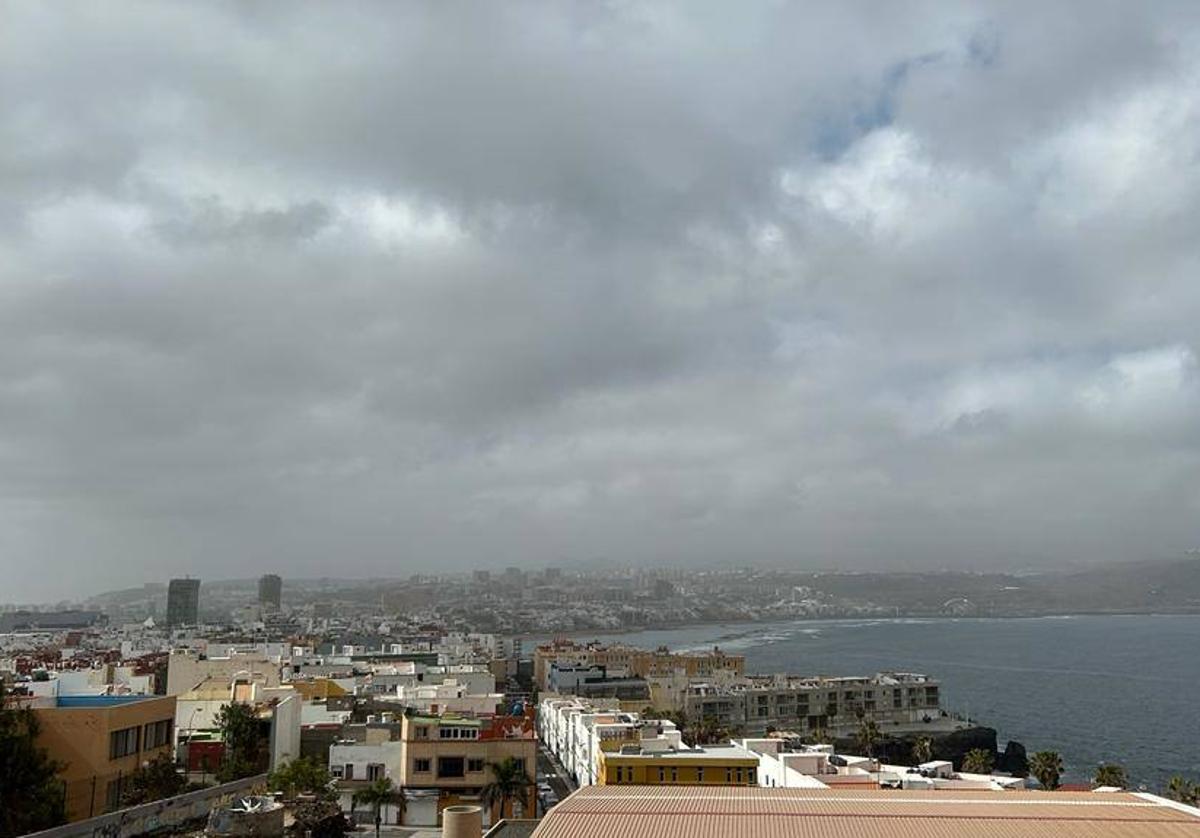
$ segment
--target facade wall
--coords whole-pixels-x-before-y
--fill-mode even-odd
[[[357,786],[360,780],[364,786],[372,774],[371,766],[381,766],[376,771],[382,771],[382,776],[392,780],[396,786],[403,785],[404,748],[402,742],[386,742],[377,744],[333,744],[329,750],[329,766],[334,775],[339,778],[339,785],[345,787]]]
[[[603,666],[611,677],[626,675],[643,678],[668,676],[679,671],[690,678],[705,678],[720,672],[727,672],[737,676],[744,675],[745,656],[727,654],[715,648],[711,651],[694,653],[672,653],[663,648],[652,651],[620,646],[600,646],[594,647],[560,643],[536,648],[534,656],[534,679],[541,689],[550,689],[549,676],[552,663],[584,667]]]
[[[701,757],[689,757],[685,751],[661,756],[627,756],[615,753],[602,753],[599,758],[597,785],[629,784],[642,785],[731,785],[754,786],[758,784],[758,758],[751,756],[721,758]]]
[[[59,776],[65,783],[68,820],[74,821],[102,814],[113,809],[124,782],[143,763],[161,756],[173,757],[172,733],[175,705],[174,697],[155,697],[106,706],[35,708],[41,729],[38,739],[39,746],[45,748],[51,758],[65,765]],[[119,731],[134,731],[122,740],[119,750],[113,750],[112,734]],[[165,733],[165,741],[156,742]],[[154,727],[164,721],[166,726]]]
[[[691,718],[713,718],[724,725],[762,731],[768,725],[794,727],[800,730],[857,728],[861,714],[879,722],[914,724],[920,722],[927,716],[935,717],[940,714],[940,688],[936,681],[888,683],[859,679],[845,679],[841,682],[802,682],[769,686],[746,685],[694,686],[678,699],[679,708]]]
[[[301,721],[302,701],[299,695],[289,695],[273,707],[271,734],[271,768],[275,769],[289,761],[300,756]]]

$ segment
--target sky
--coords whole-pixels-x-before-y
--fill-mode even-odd
[[[737,565],[863,569],[1044,569],[1104,561],[1180,556],[1200,544],[1200,11],[1196,2],[780,2],[44,3],[0,2],[0,602],[48,601],[187,574],[203,578],[384,576],[502,566]]]

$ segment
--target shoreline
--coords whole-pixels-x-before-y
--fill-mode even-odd
[[[724,620],[716,621],[651,624],[618,628],[570,630],[550,633],[517,633],[509,636],[519,640],[550,640],[557,638],[577,639],[588,636],[616,636],[658,631],[670,631],[696,629],[720,626],[762,626],[804,623],[838,623],[853,622],[944,621],[948,622],[1055,619],[1068,619],[1080,617],[1200,617],[1200,610],[1183,611],[1079,611],[1059,613],[1007,615],[925,615],[919,614],[846,616],[842,617],[799,617],[764,620]]]

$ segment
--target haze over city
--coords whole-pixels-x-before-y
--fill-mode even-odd
[[[585,563],[1016,570],[1183,556],[1200,545],[1200,237],[1200,6],[1190,2],[1053,4],[840,3],[822,10],[785,3],[0,4],[0,602],[55,600],[187,574],[204,578],[366,576]]]

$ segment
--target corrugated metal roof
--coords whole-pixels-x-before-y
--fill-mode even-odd
[[[1148,796],[1061,792],[881,791],[710,787],[604,787],[588,787],[570,796],[549,813],[534,834],[534,838],[641,838],[727,838],[734,836],[753,838],[898,838],[909,835],[924,838],[1021,838],[1114,836],[1120,838],[1200,838],[1200,816]]]

